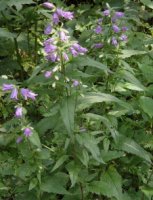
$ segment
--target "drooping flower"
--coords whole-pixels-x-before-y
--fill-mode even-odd
[[[50,78],[52,74],[52,71],[46,71],[44,75],[46,78]]]
[[[46,59],[50,61],[55,62],[59,60],[59,56],[58,56],[57,52],[53,52],[49,54],[46,56]]]
[[[14,87],[14,85],[12,84],[3,84],[2,90],[5,91],[12,90]]]
[[[59,16],[56,12],[54,13],[53,14],[53,22],[54,24],[58,24],[60,21]]]
[[[46,53],[48,53],[56,51],[57,47],[57,46],[50,44],[49,45],[45,45],[44,49]]]
[[[15,113],[15,117],[20,118],[23,116],[23,109],[20,105],[20,107],[17,107]]]
[[[73,80],[73,86],[76,87],[81,83],[77,80]]]
[[[73,48],[77,51],[78,51],[79,54],[84,55],[88,50],[77,43],[76,43],[72,45],[72,49]]]
[[[70,51],[73,56],[75,57],[79,55],[79,53],[72,47],[70,47]]]
[[[124,13],[122,12],[115,12],[115,16],[116,18],[120,18],[124,16]]]
[[[45,2],[42,4],[45,8],[52,9],[55,7],[54,4],[53,4],[49,2]]]
[[[22,137],[18,137],[16,140],[17,145],[18,144],[22,142],[23,138]]]
[[[109,16],[110,14],[110,10],[106,9],[108,10],[103,11],[103,15],[105,16]]]
[[[52,28],[50,24],[46,26],[44,30],[44,34],[47,35],[48,35],[52,32]]]
[[[69,11],[65,11],[59,8],[57,8],[56,12],[60,18],[61,17],[62,17],[68,20],[72,20],[74,16],[73,17],[73,13]]]
[[[29,98],[33,100],[35,100],[35,97],[39,94],[36,94],[30,90],[28,89],[22,88],[21,90],[21,94],[24,98],[26,100]]]
[[[96,43],[95,45],[94,43],[94,48],[102,48],[103,46],[103,44],[101,43]]]
[[[100,18],[98,20],[98,24],[101,24],[103,20],[104,19]]]
[[[64,42],[68,40],[68,36],[66,35],[64,31],[59,31],[59,34],[60,40]]]
[[[128,27],[124,26],[123,25],[122,30],[124,32],[128,30]]]
[[[127,36],[124,34],[123,33],[120,37],[120,40],[123,41],[127,41]]]
[[[95,33],[100,34],[102,31],[102,27],[99,25],[98,25],[95,30]]]
[[[11,94],[10,98],[16,100],[18,100],[18,92],[17,88],[14,87]]]
[[[114,24],[112,27],[115,33],[116,33],[120,32],[120,28],[116,25]]]
[[[118,42],[116,38],[114,37],[113,36],[111,42],[113,46],[114,44],[115,48],[118,44]]]
[[[32,135],[32,129],[28,127],[27,126],[24,130],[24,134],[27,138],[28,137]]]
[[[69,59],[68,55],[64,52],[62,53],[64,54],[62,54],[65,61],[68,61]]]

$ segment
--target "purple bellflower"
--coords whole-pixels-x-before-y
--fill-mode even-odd
[[[32,129],[28,127],[27,126],[24,130],[24,134],[27,138],[28,137],[32,135]]]
[[[46,26],[44,30],[44,34],[47,35],[48,35],[52,32],[52,28],[50,24]]]
[[[113,25],[112,27],[114,32],[116,33],[120,32],[120,28],[116,25]]]
[[[16,140],[17,145],[18,144],[22,142],[23,138],[22,137],[18,137]]]
[[[77,80],[73,80],[73,86],[76,87],[81,83]]]
[[[50,78],[52,74],[52,71],[46,71],[44,75],[46,78]]]
[[[23,115],[23,108],[21,107],[17,107],[15,113],[15,117],[17,118],[21,118]]]
[[[115,12],[115,17],[118,18],[122,18],[124,15],[124,13],[122,12]]]
[[[97,34],[100,34],[102,31],[102,27],[99,25],[98,25],[95,30],[96,35]]]
[[[54,24],[58,24],[60,21],[59,16],[56,12],[54,13],[53,14],[53,22]]]
[[[39,94],[36,94],[30,90],[28,89],[22,88],[21,90],[21,94],[24,98],[26,100],[29,98],[33,100],[35,100],[35,97]]]
[[[17,88],[14,87],[10,96],[11,99],[18,100],[18,92]]]
[[[44,2],[42,5],[46,8],[51,9],[53,9],[55,7],[52,3],[48,2]]]
[[[110,10],[106,9],[108,10],[103,11],[103,15],[105,16],[109,16],[110,14]]]
[[[123,33],[120,37],[120,40],[123,41],[127,41],[127,36],[124,34]]]
[[[96,43],[95,45],[94,43],[94,48],[98,48],[96,49],[101,48],[103,47],[103,44],[101,43]]]
[[[68,40],[68,36],[66,35],[64,31],[60,31],[59,34],[60,40],[64,42]]]
[[[13,89],[14,87],[14,85],[12,84],[3,84],[2,90],[4,91],[8,91]]]
[[[115,48],[118,44],[117,39],[114,37],[112,37],[112,41],[111,42],[113,46],[114,44]]]

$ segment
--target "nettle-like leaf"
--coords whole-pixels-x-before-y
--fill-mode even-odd
[[[45,192],[59,194],[70,194],[66,189],[66,184],[68,180],[68,178],[67,174],[61,173],[60,172],[52,175],[50,175],[48,176],[43,179],[42,182],[40,189]]]
[[[73,59],[70,63],[70,66],[73,67],[83,67],[85,66],[97,68],[106,72],[108,71],[107,66],[98,61],[95,60],[89,57],[85,57],[86,56],[82,57],[77,57]]]
[[[150,0],[140,0],[141,2],[142,3],[146,6],[152,9],[153,9],[153,2]]]
[[[122,179],[120,175],[114,167],[110,167],[101,177],[100,181],[94,181],[90,184],[89,184],[88,188],[89,192],[95,193],[97,194],[101,194],[110,198],[110,197],[114,197],[118,200],[123,200],[122,187]]]
[[[143,110],[144,112],[148,114],[151,119],[153,116],[153,99],[149,97],[141,96],[139,100],[140,104],[140,106]]]
[[[75,104],[75,99],[72,95],[72,97],[66,97],[63,101],[61,105],[60,111],[62,119],[66,128],[68,132],[68,134],[72,134],[74,130],[74,120]]]
[[[79,98],[78,105],[78,110],[82,110],[91,106],[92,104],[104,102],[117,103],[118,105],[123,107],[127,109],[128,110],[132,110],[132,106],[129,104],[123,101],[112,95],[103,93],[95,92],[92,92],[88,93],[82,97]]]
[[[79,165],[78,165],[73,161],[69,163],[66,165],[66,168],[69,174],[71,182],[71,187],[74,187],[78,179],[79,173],[81,169]]]
[[[122,54],[118,56],[121,58],[128,58],[135,55],[142,55],[148,53],[146,51],[142,51],[136,50],[130,49],[132,50],[122,50],[121,52]]]
[[[147,161],[147,162],[151,163],[151,160],[152,156],[146,151],[137,143],[133,140],[124,136],[120,135],[118,135],[117,138],[116,143],[116,147],[119,149],[132,154],[137,156]]]
[[[41,144],[39,136],[37,132],[35,130],[33,133],[29,138],[30,142],[39,148],[41,148]]]
[[[11,7],[14,6],[18,9],[16,10],[21,10],[23,5],[26,4],[34,4],[36,3],[32,0],[20,0],[18,1],[14,0],[7,0],[7,5]]]
[[[98,142],[94,136],[88,133],[85,133],[81,135],[76,135],[76,139],[79,144],[83,147],[84,147],[92,154],[93,158],[99,162],[104,163],[105,163],[102,158],[100,154],[100,150],[98,146]]]

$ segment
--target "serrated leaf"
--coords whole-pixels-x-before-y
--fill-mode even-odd
[[[153,99],[149,97],[141,96],[143,97],[140,97],[139,103],[140,101],[140,106],[143,110],[143,111],[149,115],[151,119],[153,116]]]
[[[11,7],[12,6],[14,6],[18,9],[16,10],[21,10],[21,9],[24,3],[25,4],[29,4],[36,3],[32,1],[34,0],[18,0],[20,1],[12,0],[8,0],[7,5]]]
[[[80,167],[77,165],[76,164],[73,160],[72,163],[71,161],[68,165],[67,163],[66,169],[67,169],[70,176],[71,183],[71,187],[74,187],[78,179],[78,175],[80,170]]]
[[[96,181],[92,182],[89,186],[89,191],[93,193],[101,194],[108,197],[116,197],[117,200],[123,200],[122,195],[122,182],[121,177],[118,173],[115,168],[111,167],[101,176],[101,180],[100,181]]]
[[[153,9],[153,2],[150,0],[140,0],[143,4],[152,9]]]
[[[142,55],[148,53],[146,51],[134,50],[122,50],[121,52],[122,54],[118,56],[121,58],[126,58],[136,55]]]
[[[66,97],[63,101],[61,105],[60,111],[62,119],[66,128],[68,132],[68,134],[72,134],[74,129],[74,119],[75,103],[75,98],[73,97]]]
[[[61,194],[70,194],[65,188],[65,186],[68,180],[68,176],[66,174],[62,173],[56,173],[56,174],[48,176],[42,180],[42,183],[40,187],[42,191],[50,193]]]
[[[82,67],[87,66],[94,67],[100,69],[104,71],[108,71],[107,66],[103,64],[102,63],[95,60],[89,57],[88,57],[82,56],[84,57],[77,57],[73,59],[70,63],[71,66],[78,67]]]
[[[96,92],[98,93],[92,92],[91,93],[87,93],[84,97],[80,97],[78,103],[78,110],[81,110],[91,106],[91,105],[95,103],[106,102],[114,102],[125,108],[130,110],[132,109],[131,105],[130,105],[127,103],[119,99],[114,96],[110,95],[111,94],[102,93]]]
[[[85,133],[81,135],[76,135],[76,138],[78,142],[81,146],[83,146],[92,154],[93,158],[99,162],[104,163],[105,163],[100,155],[100,151],[98,145],[97,145],[98,143],[95,137],[88,133]]]
[[[64,156],[60,157],[54,166],[52,170],[52,172],[59,168],[68,158],[68,156],[66,155],[62,155]]]
[[[141,186],[140,188],[143,193],[147,196],[148,196],[148,197],[153,195],[153,187],[147,186]]]
[[[30,137],[29,138],[30,142],[35,145],[39,148],[41,148],[41,144],[40,139],[38,133],[34,131]]]
[[[151,155],[146,151],[137,143],[133,140],[124,136],[120,135],[118,135],[116,143],[118,149],[122,150],[129,153],[133,154],[149,162],[150,164],[151,162]]]

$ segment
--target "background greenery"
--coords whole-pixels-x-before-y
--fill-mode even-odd
[[[42,7],[43,1],[21,0],[0,0],[0,88],[5,83],[12,83],[24,87],[29,87],[39,94],[35,102],[30,101],[24,104],[28,114],[26,119],[34,126],[35,133],[30,137],[23,140],[20,144],[15,143],[17,136],[22,134],[20,121],[14,117],[14,110],[15,102],[10,101],[9,97],[0,89],[0,193],[0,200],[38,200],[42,199],[49,200],[135,200],[151,200],[153,195],[153,168],[152,163],[153,141],[153,30],[153,3],[149,0],[123,0],[119,1],[110,0],[106,1],[98,0],[89,1],[67,0],[63,1],[57,0],[52,1],[55,5],[74,12],[75,16],[74,20],[66,22],[65,26],[73,38],[78,40],[80,44],[88,49],[87,55],[71,59],[66,65],[66,78],[79,80],[81,84],[76,88],[72,88],[61,79],[45,79],[43,75],[44,70],[54,66],[54,63],[48,63],[44,58],[42,50],[45,37],[43,33],[44,28],[51,18],[51,13]],[[117,50],[110,46],[99,50],[93,50],[95,21],[108,4],[112,9],[125,12],[125,22],[129,29],[128,34],[128,42]],[[65,93],[65,86],[70,90],[70,96]]]

